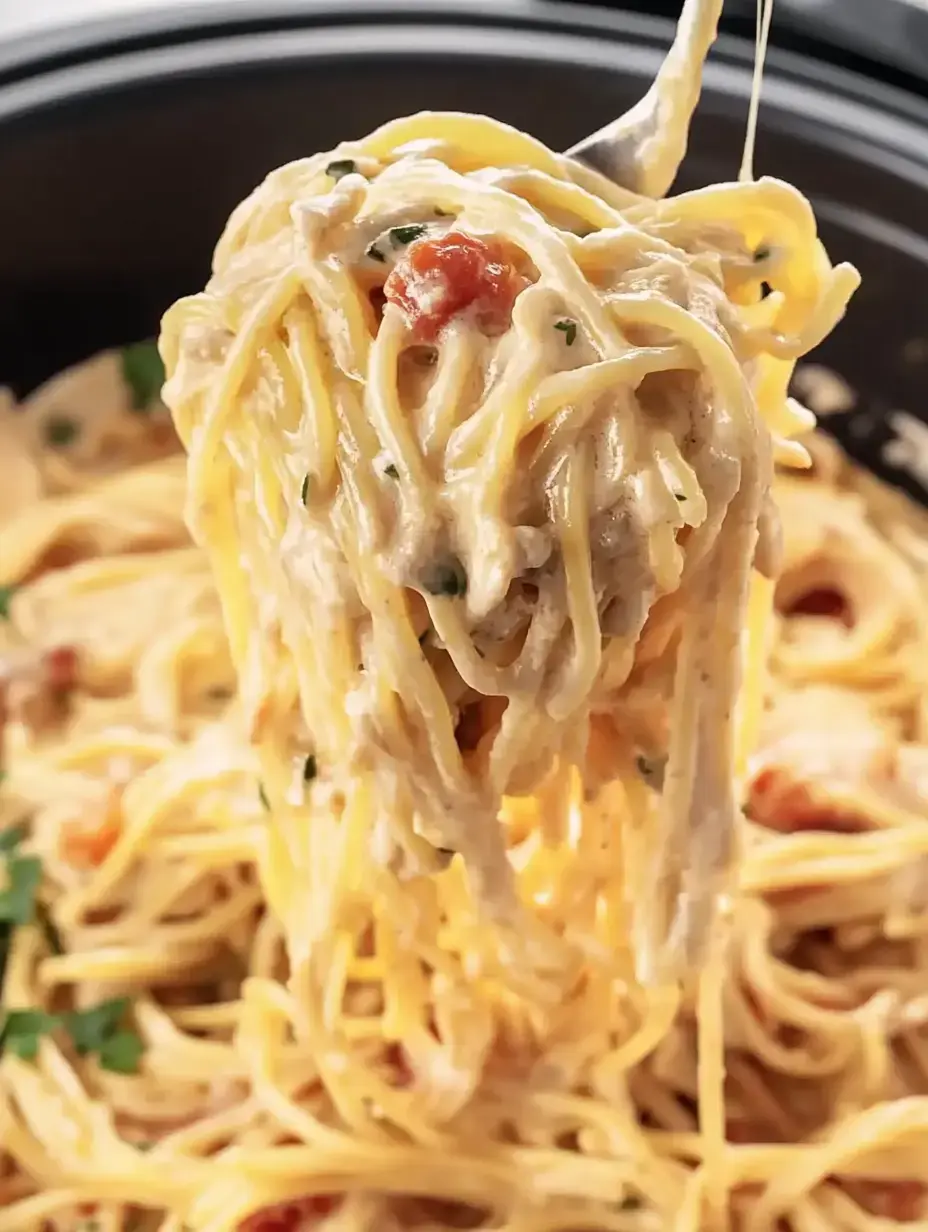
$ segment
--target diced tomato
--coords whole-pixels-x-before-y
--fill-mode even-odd
[[[922,1219],[928,1211],[928,1187],[922,1182],[913,1180],[859,1181],[847,1181],[844,1187],[851,1197],[870,1214],[904,1223]]]
[[[499,241],[481,239],[458,231],[452,231],[441,237],[413,242],[388,277],[384,289],[387,302],[398,305],[418,340],[431,342],[451,319],[467,310],[473,310],[479,325],[489,333],[500,332],[508,326],[515,299],[529,281],[518,272],[509,253]]]
[[[65,822],[61,829],[60,846],[62,857],[74,867],[96,867],[103,863],[118,840],[122,831],[123,819],[121,804],[121,792],[112,789],[106,803],[98,811],[75,820]]]
[[[809,785],[797,779],[785,767],[771,766],[759,771],[750,787],[747,809],[751,820],[766,827],[786,833],[821,830],[839,833],[854,833],[866,828],[866,822],[819,799]]]
[[[319,1194],[267,1207],[250,1215],[239,1223],[239,1232],[300,1232],[331,1213],[340,1201],[339,1195]]]
[[[786,614],[790,616],[801,615],[824,617],[836,619],[849,627],[853,622],[851,610],[844,596],[836,589],[829,587],[820,587],[807,592],[801,596],[788,607]]]
[[[44,681],[50,689],[59,694],[70,692],[75,687],[77,680],[78,659],[77,650],[72,646],[62,645],[50,649],[43,654],[42,661],[42,672]]]

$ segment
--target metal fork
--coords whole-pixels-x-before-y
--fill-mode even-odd
[[[636,193],[654,198],[663,197],[669,189],[686,152],[690,121],[699,98],[704,60],[715,39],[724,0],[685,0],[673,43],[651,87],[642,99],[625,114],[574,145],[565,153]]]

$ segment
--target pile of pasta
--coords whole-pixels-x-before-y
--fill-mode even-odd
[[[273,819],[249,742],[210,568],[184,526],[185,465],[155,390],[151,350],[96,358],[0,416],[3,455],[19,490],[0,527],[4,701],[0,916],[4,1014],[0,1066],[0,1232],[232,1229],[490,1228],[518,1232],[705,1228],[720,1210],[733,1229],[872,1229],[928,1219],[924,1162],[928,1148],[928,680],[928,528],[920,510],[852,470],[825,439],[812,442],[813,470],[777,480],[785,534],[760,744],[747,779],[745,848],[724,971],[724,1139],[719,1144],[698,1121],[695,1006],[688,994],[634,983],[611,821],[547,843],[541,809],[527,798],[503,804],[507,849],[520,894],[549,925],[587,938],[589,952],[558,1005],[535,1006],[493,979],[467,977],[468,925],[474,910],[459,860],[427,881],[380,884],[383,907],[359,900],[346,942],[334,952],[322,1022],[309,1020],[263,880]],[[626,979],[599,961],[604,948],[626,963]]]
[[[428,891],[396,890],[406,929],[384,914],[359,912],[354,943],[337,952],[329,996],[330,1052],[321,1052],[290,977],[282,929],[260,886],[271,818],[237,701],[229,653],[206,559],[184,530],[184,459],[163,451],[164,408],[135,409],[118,381],[91,392],[93,414],[80,416],[81,367],[54,394],[1,413],[3,453],[36,465],[38,494],[8,513],[0,531],[4,615],[0,628],[6,685],[0,839],[7,868],[0,903],[5,959],[0,1097],[0,1232],[197,1228],[479,1228],[522,1230],[694,1228],[706,1226],[708,1164],[720,1169],[732,1228],[874,1228],[928,1217],[923,1161],[928,1149],[928,934],[927,527],[920,510],[853,471],[825,440],[813,442],[813,472],[779,479],[786,563],[778,588],[762,739],[749,779],[746,846],[725,979],[725,1141],[712,1162],[697,1114],[694,1004],[672,993],[646,995],[590,960],[556,1007],[534,1010],[501,987],[460,978],[468,950],[465,917],[453,935]],[[539,808],[507,802],[508,844],[520,890],[554,927],[578,926],[621,956],[629,944],[608,849],[595,861],[601,896],[589,891],[590,863],[572,843],[546,845]],[[66,646],[73,652],[68,687],[46,698],[30,671]],[[10,887],[31,859],[40,865],[31,909],[11,920]],[[88,1038],[101,1010],[121,1017],[122,1055]],[[53,407],[70,407],[75,430],[66,445],[44,446]],[[466,899],[462,870],[454,864],[439,875],[446,903]],[[112,354],[94,364],[121,371]]]

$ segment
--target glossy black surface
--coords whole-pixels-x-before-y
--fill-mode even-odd
[[[100,346],[154,332],[161,310],[177,295],[203,285],[211,247],[231,207],[274,165],[368,130],[390,116],[429,107],[484,111],[516,124],[561,148],[621,111],[643,92],[671,35],[664,20],[533,3],[411,3],[395,6],[352,0],[343,3],[239,5],[237,25],[190,17],[182,32],[149,15],[141,22],[100,23],[80,44],[45,39],[0,61],[0,377],[22,392],[55,369]],[[900,408],[928,418],[928,239],[928,102],[792,55],[773,55],[765,88],[757,168],[796,183],[816,204],[832,255],[857,262],[865,282],[844,326],[823,350],[822,360],[842,371],[860,393],[861,413],[839,426],[853,452],[876,463],[889,409]],[[753,48],[729,37],[713,59],[682,182],[686,187],[733,177],[739,161]]]

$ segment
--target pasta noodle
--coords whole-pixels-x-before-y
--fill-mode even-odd
[[[503,125],[477,117],[428,115],[390,123],[365,140],[275,171],[229,221],[206,293],[178,303],[164,320],[165,392],[189,460],[178,453],[152,348],[105,353],[0,413],[3,456],[12,462],[0,527],[3,782],[0,791],[0,958],[0,1232],[296,1232],[305,1228],[484,1228],[510,1232],[712,1228],[832,1232],[928,1222],[924,1161],[928,1147],[926,548],[920,511],[852,470],[824,439],[810,438],[811,471],[789,472],[811,418],[786,396],[793,363],[833,327],[857,277],[826,259],[807,202],[786,184],[748,180],[658,201],[619,190]],[[745,602],[748,678],[737,698]]]

